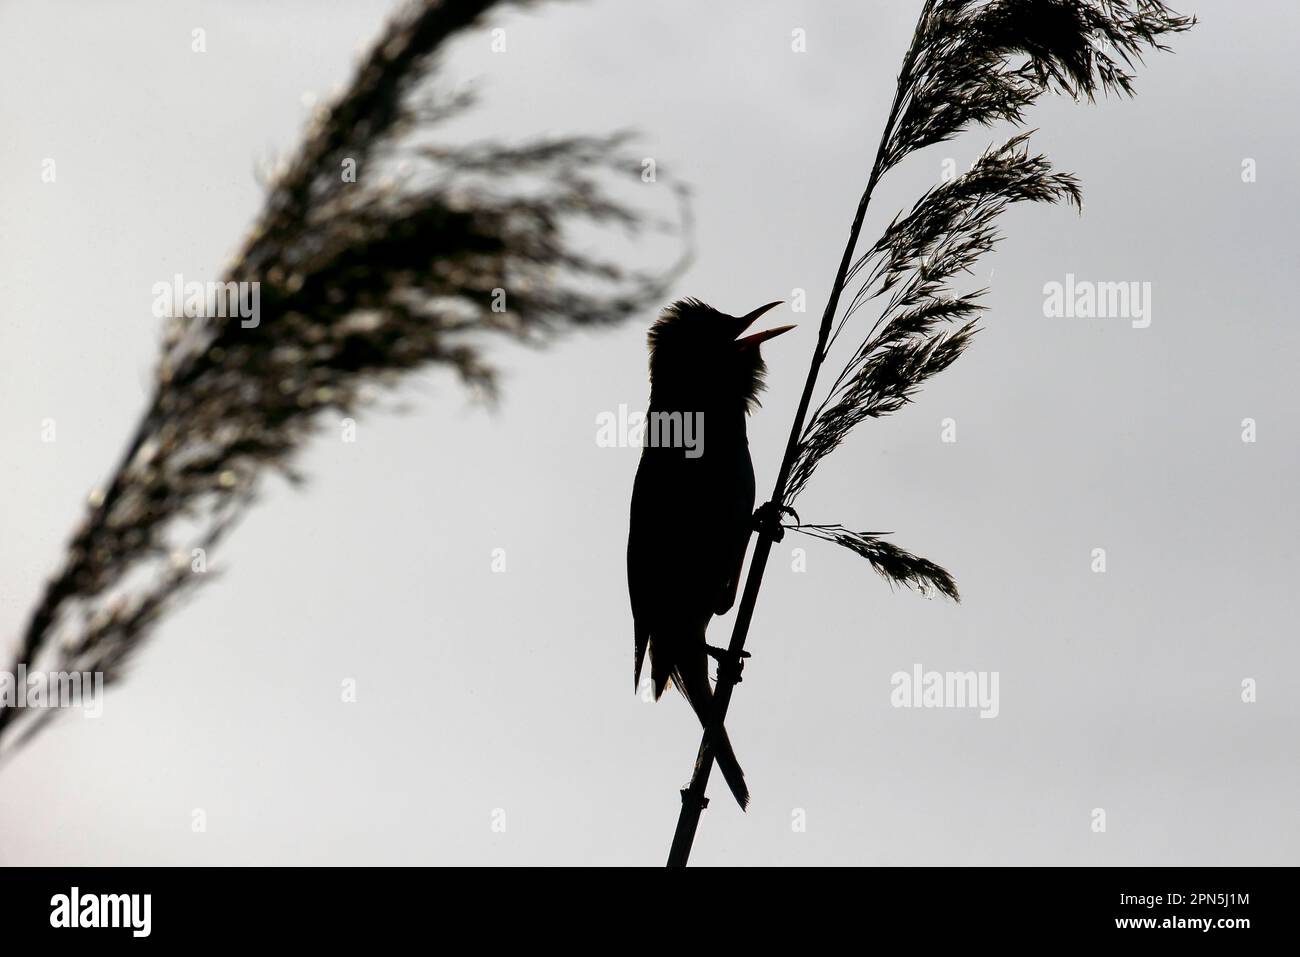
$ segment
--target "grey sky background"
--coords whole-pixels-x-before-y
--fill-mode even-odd
[[[1036,147],[1083,180],[1086,211],[1016,207],[1002,220],[1005,242],[983,265],[991,310],[975,346],[899,415],[864,426],[823,465],[798,506],[803,518],[879,531],[950,569],[963,591],[960,606],[893,591],[850,552],[792,535],[774,550],[728,726],[755,798],[743,816],[716,783],[692,859],[699,864],[1295,864],[1300,857],[1294,810],[1300,799],[1296,363],[1300,340],[1294,302],[1299,6],[1289,2],[1182,2],[1203,23],[1140,73],[1137,99],[1086,106],[1048,99],[1032,114]],[[627,505],[639,450],[596,447],[596,415],[646,403],[644,317],[614,331],[571,339],[544,354],[493,346],[506,378],[498,410],[473,406],[448,372],[421,374],[399,393],[409,412],[362,417],[354,445],[330,422],[300,460],[313,481],[299,494],[277,481],[213,563],[223,576],[165,622],[96,721],[67,715],[0,771],[0,864],[662,864],[700,735],[677,695],[652,706],[631,693],[632,633],[624,577]],[[4,489],[0,536],[0,638],[15,641],[92,488],[108,474],[142,407],[158,338],[150,286],[175,274],[214,278],[261,204],[254,165],[294,146],[306,114],[301,97],[342,84],[393,3],[59,2],[0,3],[0,296],[0,420]],[[486,29],[458,46],[443,76],[479,87],[483,102],[456,130],[504,138],[637,127],[638,151],[693,187],[698,259],[677,289],[735,313],[807,289],[808,313],[774,312],[800,329],[766,346],[770,387],[750,429],[760,494],[770,489],[830,282],[879,137],[918,1],[626,3],[605,0],[506,13],[507,53],[492,55]],[[1000,715],[890,707],[890,675],[918,664],[937,670],[1000,672]],[[1043,318],[1043,285],[1066,277],[1152,283],[1152,322]],[[1010,131],[978,131],[913,157],[879,187],[865,239],[939,177],[948,156],[961,167]],[[207,53],[190,52],[191,28],[207,30]],[[807,30],[807,53],[791,52],[791,29]],[[40,182],[43,158],[57,160],[57,183]],[[1258,702],[1241,702],[1242,679],[1258,681]],[[1091,832],[1091,809],[1106,809],[1107,832]],[[1258,421],[1258,442],[1240,440],[1245,417]],[[57,420],[57,442],[41,443],[43,419]],[[506,549],[506,573],[491,572],[492,549]],[[957,442],[939,441],[946,417],[956,419]],[[1106,574],[1089,570],[1097,547],[1107,550]],[[1242,182],[1243,159],[1257,161],[1258,182]],[[807,548],[807,572],[790,568],[797,547]],[[347,678],[356,680],[357,703],[339,700]]]

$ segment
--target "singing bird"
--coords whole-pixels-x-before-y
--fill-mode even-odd
[[[632,493],[627,562],[635,641],[634,688],[639,688],[644,658],[648,649],[655,700],[659,699],[671,679],[707,728],[714,694],[708,678],[707,655],[721,658],[726,652],[706,645],[706,630],[712,616],[724,614],[734,603],[752,522],[756,486],[747,440],[746,417],[757,406],[765,372],[759,344],[794,327],[783,326],[746,336],[742,334],[760,316],[781,303],[771,302],[741,317],[729,316],[693,298],[672,303],[652,326],[648,338],[651,389],[644,446]],[[743,774],[724,729],[713,745],[714,757],[735,799],[745,808],[749,797]]]

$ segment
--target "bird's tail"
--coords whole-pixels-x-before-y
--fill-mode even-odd
[[[707,731],[712,720],[714,696],[708,680],[706,655],[701,650],[697,659],[693,653],[688,657],[692,664],[678,667],[673,673],[673,680]],[[746,810],[749,800],[749,794],[742,769],[735,754],[725,727],[719,727],[716,733],[710,736],[708,745],[727,784],[742,810]]]
[[[721,727],[716,734],[711,737],[710,744],[716,763],[733,795],[742,810],[746,810],[749,800],[749,794],[742,769],[735,754],[725,727]]]

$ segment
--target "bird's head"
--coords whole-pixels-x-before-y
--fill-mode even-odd
[[[734,406],[748,411],[757,405],[757,396],[763,387],[765,365],[760,353],[760,344],[795,327],[787,325],[748,335],[743,335],[756,319],[781,302],[768,303],[741,317],[727,315],[696,299],[682,299],[666,308],[649,332],[650,374],[653,405],[663,408],[700,409]]]

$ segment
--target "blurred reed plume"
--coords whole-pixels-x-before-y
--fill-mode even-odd
[[[165,611],[208,576],[194,572],[193,549],[211,550],[244,513],[268,469],[299,482],[291,460],[327,411],[351,415],[369,387],[390,385],[408,371],[437,364],[454,370],[472,391],[491,396],[495,378],[482,347],[491,333],[539,345],[568,330],[613,323],[660,301],[686,257],[659,273],[633,271],[584,251],[574,231],[653,228],[676,232],[686,223],[683,195],[673,190],[676,225],[610,196],[616,177],[639,181],[640,165],[619,153],[625,136],[575,136],[507,146],[493,143],[439,147],[428,136],[438,123],[469,104],[465,96],[438,96],[436,55],[495,6],[526,4],[528,0],[430,0],[405,7],[377,39],[344,92],[315,112],[299,148],[269,185],[264,208],[226,271],[226,281],[260,283],[260,321],[174,317],[167,321],[150,400],[117,467],[91,500],[18,645],[13,661],[32,670],[102,672],[110,683]],[[0,706],[0,743],[10,750],[56,712]]]
[[[759,533],[728,650],[734,666],[719,670],[714,723],[703,736],[691,785],[686,790],[668,864],[683,865],[688,861],[713,762],[707,743],[725,718],[771,545],[789,528],[849,547],[891,583],[958,599],[956,584],[943,568],[883,540],[878,533],[854,532],[839,525],[802,525],[793,504],[825,457],[862,421],[898,412],[927,380],[952,364],[973,341],[982,291],[958,292],[952,284],[998,242],[996,219],[1011,203],[1067,203],[1081,208],[1078,182],[1068,174],[1054,173],[1045,157],[1030,153],[1027,132],[985,152],[967,173],[927,190],[908,211],[893,218],[877,242],[858,254],[858,240],[873,192],[882,176],[916,150],[950,140],[974,125],[1023,124],[1025,110],[1050,89],[1091,102],[1098,93],[1133,95],[1133,73],[1147,49],[1166,50],[1165,38],[1191,28],[1196,19],[1176,14],[1159,0],[926,0],[899,74],[895,95],[820,325],[818,340],[770,501],[760,509]],[[870,303],[880,310],[819,405],[808,415],[821,366],[855,314]],[[856,287],[841,313],[841,296],[851,286]],[[782,525],[786,515],[795,516],[796,524]]]

